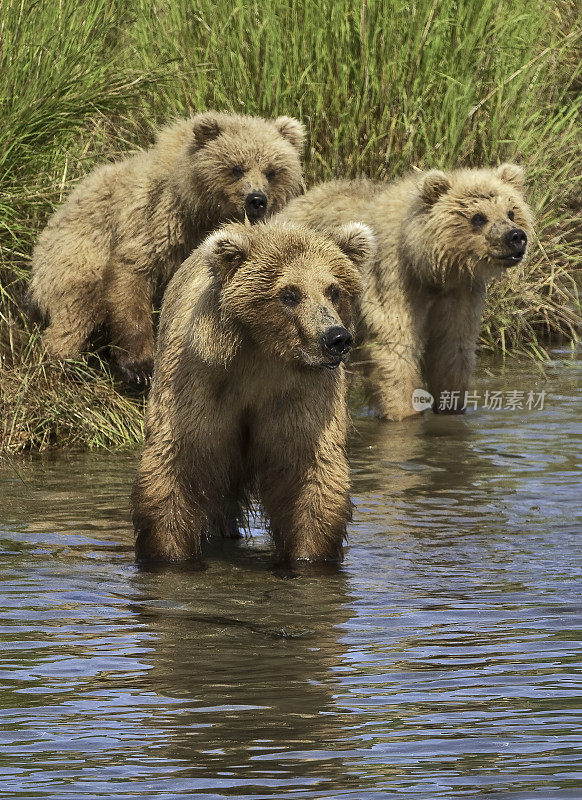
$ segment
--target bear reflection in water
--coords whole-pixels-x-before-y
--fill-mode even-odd
[[[342,689],[340,673],[351,668],[345,664],[344,625],[353,613],[346,572],[323,565],[298,565],[296,579],[282,579],[270,569],[272,554],[225,541],[223,558],[213,554],[194,581],[191,573],[166,567],[158,571],[140,570],[132,579],[133,598],[130,609],[147,633],[147,691],[168,699],[166,715],[151,714],[151,726],[160,728],[159,737],[155,735],[157,764],[177,763],[179,786],[194,793],[213,790],[234,797],[260,792],[260,796],[279,797],[290,785],[322,790],[360,789],[367,778],[356,772],[346,773],[344,762],[345,741],[354,718],[335,698]]]

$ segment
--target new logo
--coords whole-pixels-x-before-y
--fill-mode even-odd
[[[434,400],[433,396],[428,392],[422,389],[415,389],[412,394],[412,406],[415,411],[423,411],[432,407]]]

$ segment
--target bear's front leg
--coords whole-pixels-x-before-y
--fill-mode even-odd
[[[120,261],[114,260],[108,266],[104,280],[107,310],[107,321],[111,337],[113,354],[122,377],[127,382],[145,385],[150,383],[153,367],[154,338],[152,316],[152,288],[147,276]]]
[[[217,408],[211,398],[202,373],[190,374],[187,370],[181,377],[165,369],[162,361],[150,395],[146,421],[146,442],[132,495],[133,519],[136,535],[136,556],[139,561],[181,562],[200,559],[202,540],[211,535],[233,535],[245,486],[241,471],[240,432],[232,405]],[[183,368],[187,358],[176,356],[176,364]]]
[[[412,406],[412,392],[422,386],[420,360],[411,347],[405,346],[402,342],[386,343],[373,341],[366,346],[360,349],[353,359],[354,366],[360,368],[363,374],[365,393],[371,405],[382,419],[389,421],[398,421],[418,413]]]
[[[412,405],[412,392],[422,387],[421,362],[423,347],[424,304],[420,304],[397,282],[391,281],[376,288],[372,283],[366,287],[361,303],[362,321],[361,339],[365,345],[353,355],[352,363],[363,371],[365,390],[371,404],[383,420],[398,421],[418,413]]]
[[[454,414],[463,412],[465,405],[465,394],[469,389],[470,381],[474,371],[476,359],[476,350],[485,299],[485,288],[478,286],[444,294],[433,304],[428,321],[427,347],[424,359],[424,370],[428,390],[434,398],[434,410],[440,413]]]
[[[139,562],[177,562],[199,560],[205,517],[192,493],[187,477],[172,457],[158,450],[149,450],[146,446],[132,492],[133,521],[136,534],[136,557]]]
[[[334,417],[323,427],[308,425],[309,410],[305,410],[304,419],[283,420],[278,430],[263,430],[260,444],[263,467],[259,476],[259,490],[261,499],[278,552],[284,561],[304,560],[317,561],[340,561],[343,556],[343,544],[346,534],[346,527],[351,515],[351,504],[349,496],[349,471],[345,450],[345,421]]]

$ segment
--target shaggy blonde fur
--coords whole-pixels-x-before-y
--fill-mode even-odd
[[[49,324],[43,336],[49,354],[62,358],[79,356],[96,327],[107,328],[114,354],[124,379],[147,383],[151,371],[153,351],[152,301],[192,249],[223,221],[244,219],[249,197],[261,195],[260,215],[278,212],[290,199],[304,190],[300,156],[305,131],[301,123],[287,116],[273,120],[209,112],[176,122],[161,130],[154,147],[115,164],[99,167],[77,186],[66,203],[53,216],[38,240],[32,259],[31,298]]]
[[[361,329],[357,337],[366,345],[353,357],[363,370],[369,398],[383,419],[398,420],[416,413],[411,403],[412,391],[425,385],[434,398],[435,411],[445,404],[446,392],[459,392],[458,407],[443,410],[460,412],[475,364],[475,352],[488,283],[523,258],[524,252],[518,252],[532,232],[532,216],[522,194],[524,176],[520,167],[507,163],[493,169],[465,169],[447,173],[436,171],[416,174],[389,185],[365,181],[337,181],[320,185],[289,204],[279,216],[321,230],[353,220],[370,224],[377,241],[377,253],[365,276],[361,308]]]
[[[199,558],[202,540],[211,535],[233,535],[244,517],[251,495],[258,495],[280,556],[284,559],[340,559],[350,511],[348,466],[344,449],[347,427],[345,362],[349,348],[353,306],[361,287],[359,269],[372,257],[372,234],[365,225],[351,224],[330,233],[329,238],[288,223],[269,222],[252,227],[233,223],[210,236],[184,263],[168,286],[163,303],[152,386],[146,416],[146,442],[132,496],[137,558],[141,561],[181,561]],[[342,343],[334,350],[335,337]]]

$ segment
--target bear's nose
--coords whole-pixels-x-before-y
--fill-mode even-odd
[[[245,211],[248,217],[251,222],[262,219],[266,213],[268,200],[266,195],[261,192],[253,192],[248,194],[245,200]]]
[[[333,355],[343,355],[349,350],[353,341],[352,336],[348,330],[342,326],[335,326],[328,329],[322,337],[323,348]]]
[[[509,247],[512,253],[519,254],[524,253],[527,241],[527,235],[522,229],[514,228],[507,232],[504,237],[505,244]]]

